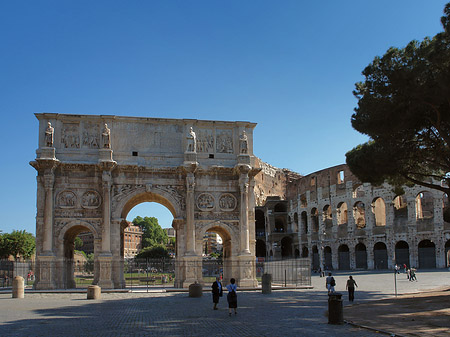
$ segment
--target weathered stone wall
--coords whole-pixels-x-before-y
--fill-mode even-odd
[[[359,181],[344,164],[315,172],[303,177],[291,178],[292,174],[273,167],[274,172],[284,173],[286,177],[278,180],[286,183],[285,194],[280,194],[281,199],[286,199],[289,206],[287,221],[289,230],[294,230],[298,236],[298,249],[302,257],[311,257],[314,268],[343,269],[381,269],[392,268],[397,263],[422,268],[441,268],[447,266],[450,247],[450,223],[443,221],[444,193],[419,186],[404,187],[405,194],[397,197],[391,185],[373,186]],[[278,239],[272,233],[274,226],[270,217],[265,216],[268,242],[264,242],[268,250]],[[265,207],[261,208],[267,214],[270,208],[270,203],[266,203]],[[258,240],[266,240],[261,235]],[[282,191],[283,186],[277,186]]]

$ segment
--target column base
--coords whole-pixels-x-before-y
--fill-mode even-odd
[[[112,279],[112,256],[107,254],[103,254],[98,257],[98,260],[100,272],[98,284],[101,288],[106,289],[110,289],[114,288],[114,285]]]
[[[36,263],[37,271],[36,269],[35,275],[36,279],[33,288],[37,290],[49,290],[56,289],[55,274],[55,257],[52,252],[43,252],[42,254],[37,256]]]
[[[238,264],[239,276],[238,283],[239,287],[255,287],[259,284],[256,278],[255,265],[255,257],[250,254],[243,253],[246,255],[240,255],[236,258],[238,258]]]

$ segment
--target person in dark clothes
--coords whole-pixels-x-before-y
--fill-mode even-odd
[[[219,302],[219,298],[222,297],[223,293],[223,288],[219,277],[216,277],[216,281],[212,283],[212,295],[213,301],[214,307],[213,305],[213,310],[218,310],[217,306]]]
[[[348,290],[349,300],[351,302],[355,301],[354,300],[354,295],[355,287],[358,287],[355,281],[352,276],[349,276],[349,279],[347,280],[346,289]]]

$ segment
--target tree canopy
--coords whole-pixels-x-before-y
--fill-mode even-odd
[[[142,242],[142,249],[158,245],[166,245],[168,241],[168,237],[166,232],[162,229],[158,222],[158,219],[154,217],[143,217],[138,216],[133,220],[133,224],[140,227],[143,231]]]
[[[153,259],[160,258],[170,258],[169,252],[167,248],[163,245],[155,245],[151,247],[147,247],[141,250],[136,256],[136,258],[155,258]]]
[[[24,230],[14,230],[13,232],[0,235],[0,258],[7,258],[12,255],[16,260],[20,258],[27,259],[31,258],[35,251],[36,244],[35,243],[35,238],[32,234],[27,232]]]
[[[444,7],[444,16],[440,19],[445,30],[432,38],[425,38],[422,42],[412,41],[404,48],[391,48],[381,57],[377,57],[362,71],[366,81],[357,83],[353,93],[358,100],[358,104],[351,118],[353,128],[371,138],[367,143],[358,146],[346,153],[346,160],[350,169],[361,181],[377,184],[387,181],[397,186],[408,183],[416,184],[443,191],[450,197],[450,23],[450,2]]]

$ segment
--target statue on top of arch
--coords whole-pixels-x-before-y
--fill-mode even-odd
[[[47,124],[47,127],[45,131],[45,141],[46,147],[53,147],[54,133],[54,129],[49,121]]]
[[[108,149],[111,147],[110,140],[110,129],[109,129],[107,124],[105,122],[104,127],[104,128],[102,132],[102,140],[103,148]]]
[[[187,142],[187,147],[186,152],[196,152],[196,135],[191,126],[188,135],[186,136]]]
[[[246,134],[245,130],[244,130],[239,140],[240,148],[240,154],[248,154],[248,138]]]

